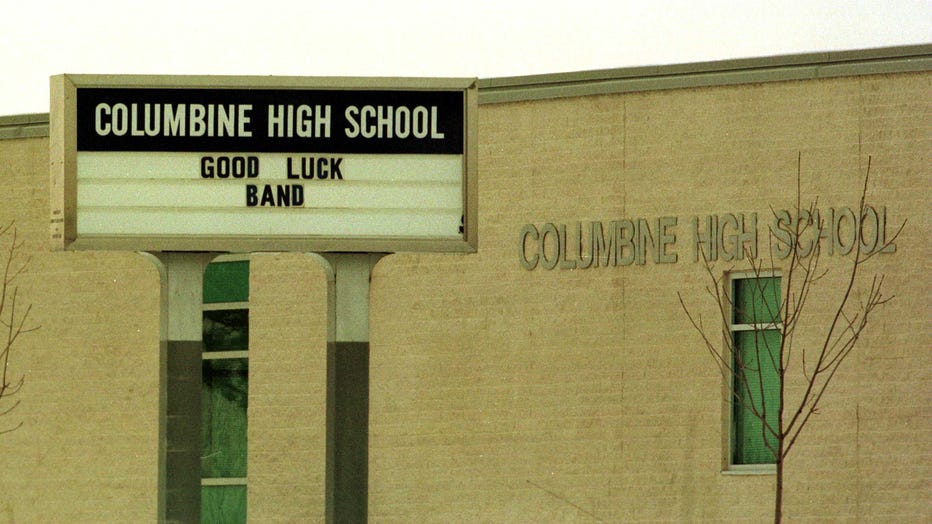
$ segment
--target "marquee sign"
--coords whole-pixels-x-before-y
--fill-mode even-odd
[[[475,79],[405,79],[60,75],[52,78],[51,150],[52,242],[55,249],[119,249],[149,251],[432,251],[467,252],[476,250],[476,125],[477,89]]]

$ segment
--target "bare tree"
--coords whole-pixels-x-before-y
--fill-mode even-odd
[[[3,246],[0,262],[2,270],[0,284],[0,417],[8,415],[19,405],[19,400],[12,401],[11,397],[15,396],[23,387],[25,376],[21,374],[18,376],[10,370],[10,360],[13,349],[20,336],[38,329],[38,326],[27,327],[27,320],[31,311],[31,303],[24,307],[18,303],[18,285],[17,280],[25,271],[30,259],[23,260],[20,253],[24,242],[18,239],[14,221],[0,228],[0,246]],[[0,425],[0,434],[11,432],[22,426],[22,421],[12,426]]]
[[[828,387],[863,335],[873,313],[894,298],[883,294],[884,275],[863,276],[864,264],[879,252],[892,250],[893,243],[905,225],[905,220],[891,237],[868,251],[861,247],[865,232],[866,199],[870,170],[869,159],[858,206],[854,247],[844,262],[845,272],[841,297],[832,305],[830,319],[821,325],[813,325],[813,316],[804,313],[812,293],[829,271],[820,267],[822,249],[808,241],[804,250],[800,241],[807,234],[818,242],[824,225],[817,212],[816,201],[807,207],[801,205],[800,174],[800,157],[797,167],[796,219],[788,231],[770,230],[768,263],[753,258],[749,250],[745,249],[744,257],[750,267],[750,287],[743,292],[750,295],[750,311],[742,311],[734,296],[729,272],[718,273],[703,252],[704,266],[711,283],[706,289],[717,309],[715,319],[711,326],[689,308],[678,292],[680,303],[688,319],[700,337],[727,384],[734,406],[759,422],[762,442],[772,455],[776,471],[774,522],[782,521],[784,463],[812,417],[819,412],[819,406]],[[740,350],[731,326],[737,316],[763,320],[753,328],[779,333],[779,337],[754,336],[750,349]],[[776,376],[778,390],[768,403],[763,376],[765,367]],[[775,233],[789,239],[788,245],[776,246],[787,256],[782,261],[775,257]],[[816,331],[817,336],[793,337],[803,325],[810,333]],[[778,275],[782,293],[773,291],[772,275]]]

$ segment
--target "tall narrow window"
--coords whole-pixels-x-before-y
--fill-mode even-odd
[[[201,519],[203,523],[231,523],[246,522],[247,433],[249,317],[249,264],[246,259],[211,263],[205,269],[203,295],[203,333],[201,415],[202,452],[201,457]]]
[[[781,333],[780,324],[780,276],[737,277],[732,279],[732,291],[733,311],[731,322],[731,331],[734,343],[733,405],[732,416],[731,464],[736,465],[774,464],[777,443],[778,419],[780,404],[780,377],[779,373]]]

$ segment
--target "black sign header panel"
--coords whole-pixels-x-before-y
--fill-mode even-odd
[[[383,90],[195,88],[78,87],[76,91],[77,151],[130,151],[303,153],[308,152],[370,154],[464,154],[465,96],[464,90]]]

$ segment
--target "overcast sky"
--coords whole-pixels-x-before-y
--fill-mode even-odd
[[[932,43],[932,0],[861,0],[857,1],[755,0],[545,1],[469,0],[453,1],[263,0],[211,2],[202,1],[4,0],[0,20],[0,115],[48,112],[48,76],[60,73],[284,75],[315,76],[445,76],[486,78],[663,64]]]

